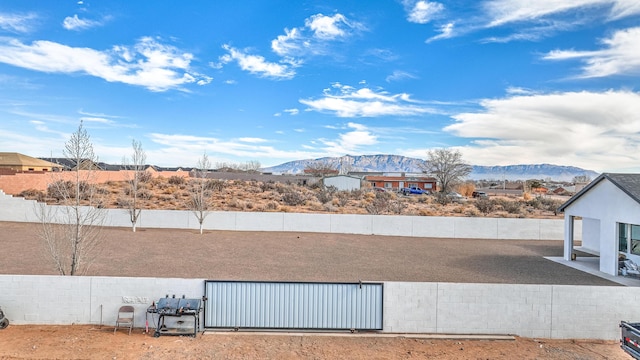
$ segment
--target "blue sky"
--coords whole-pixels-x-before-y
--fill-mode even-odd
[[[38,157],[61,156],[65,142],[81,121],[88,130],[100,161],[118,164],[132,154],[131,140],[141,141],[148,163],[164,166],[194,166],[205,151],[213,164],[257,161],[266,167],[293,160],[344,155],[393,154],[424,158],[430,148],[458,148],[467,162],[478,166],[545,163],[577,166],[597,171],[639,172],[640,166],[640,2],[636,0],[495,0],[431,2],[410,0],[330,1],[95,1],[3,0],[0,4],[0,151],[19,152]]]

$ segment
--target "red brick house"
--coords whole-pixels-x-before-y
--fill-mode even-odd
[[[408,187],[416,187],[433,192],[437,191],[437,180],[432,177],[402,176],[379,176],[366,176],[365,180],[369,182],[372,187],[384,188],[388,190],[398,191],[400,189]]]

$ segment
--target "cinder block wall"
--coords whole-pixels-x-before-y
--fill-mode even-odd
[[[394,333],[490,334],[511,334],[519,336],[564,339],[591,339],[614,340],[619,339],[620,333],[619,324],[621,320],[640,321],[640,308],[633,305],[640,301],[640,287],[615,287],[548,285],[492,284],[425,283],[384,282],[384,331]]]
[[[428,283],[384,282],[383,333],[491,334],[510,334],[525,337],[616,340],[620,337],[619,320],[640,321],[640,308],[632,306],[640,301],[640,287],[616,287],[544,285]],[[200,299],[204,294],[204,279],[173,279],[151,278],[37,276],[30,275],[0,275],[0,305],[12,324],[102,324],[113,327],[118,308],[122,305],[133,305],[136,310],[136,327],[144,329],[147,306],[165,295]]]
[[[205,219],[203,227],[208,230],[257,231],[285,231],[335,233],[442,238],[547,240],[562,240],[564,236],[564,220],[542,219],[522,219],[410,216],[334,214],[317,214],[241,212],[220,212],[212,211]],[[138,221],[138,228],[199,229],[199,224],[192,211],[167,210],[143,210]],[[0,221],[38,222],[36,202],[3,194],[0,190]],[[127,211],[122,209],[105,209],[107,216],[107,226],[122,227],[132,226]],[[575,232],[575,239],[580,241],[582,233],[581,221],[576,221]]]

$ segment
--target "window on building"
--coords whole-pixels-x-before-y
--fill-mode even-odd
[[[390,182],[385,182],[384,184],[384,188],[387,188],[388,189],[392,188],[392,183]]]
[[[409,182],[408,187],[414,187],[419,188],[419,185],[416,183],[410,183]]]
[[[640,255],[640,225],[630,225],[630,240],[631,250],[630,252],[635,255]]]
[[[431,189],[433,188],[433,184],[431,183],[425,183],[424,186],[425,189]]]
[[[627,232],[627,228],[628,228],[627,224],[622,223],[618,223],[618,227],[619,251],[622,252],[627,253],[628,251],[628,243],[627,239],[628,237]]]

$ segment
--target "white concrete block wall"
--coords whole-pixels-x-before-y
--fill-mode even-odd
[[[368,234],[396,236],[432,237],[441,238],[485,238],[539,240],[563,240],[563,220],[545,219],[517,219],[454,217],[336,214],[308,214],[265,212],[225,212],[211,211],[204,221],[204,229],[209,230],[324,232],[333,233]],[[138,221],[138,228],[159,228],[198,229],[199,225],[196,216],[190,211],[152,210],[143,210]],[[0,194],[0,221],[37,222],[35,202]],[[128,211],[121,209],[107,209],[107,226],[131,227]],[[580,222],[576,220],[575,233],[575,240],[581,239],[582,227]],[[60,208],[51,205],[51,209]]]
[[[454,217],[454,238],[469,238],[492,239],[498,238],[498,218],[472,218]]]
[[[241,231],[283,231],[284,227],[284,213],[271,213],[237,212],[236,215],[236,230]]]
[[[527,337],[616,340],[620,336],[618,325],[621,320],[640,322],[640,308],[633,305],[640,302],[640,287],[614,287],[547,285],[484,284],[384,282],[383,332],[392,333],[493,334],[510,334]],[[136,310],[136,327],[144,328],[147,306],[166,295],[199,299],[204,293],[204,279],[125,278],[121,277],[75,277],[20,275],[0,275],[0,303],[8,319],[14,324],[101,324],[113,327],[118,308],[122,305],[133,305]],[[150,316],[149,321],[152,328],[154,318]]]
[[[443,333],[500,334],[514,334],[527,337],[542,337],[549,338],[551,334],[551,286],[535,285],[485,284],[460,284],[438,283],[438,308],[437,312],[438,332]]]
[[[292,232],[314,232],[327,233],[331,232],[331,215],[327,214],[317,214],[295,213],[285,213],[284,218],[283,231]]]
[[[413,236],[421,237],[455,238],[455,219],[452,217],[414,217]]]
[[[204,229],[219,230],[235,230],[236,226],[237,212],[210,212],[205,219],[204,224]]]
[[[553,286],[553,300],[552,317],[553,327],[551,337],[556,338],[583,338],[615,340],[619,338],[620,332],[618,325],[621,320],[636,322],[640,322],[640,307],[636,306],[640,301],[640,288],[634,287],[589,287],[561,285]]]
[[[90,294],[89,290],[91,278],[82,277],[40,276],[2,275],[0,279],[0,304],[7,318],[14,324],[86,324],[90,318]]]
[[[541,235],[540,221],[537,219],[523,219],[501,218],[497,220],[497,239],[540,239]],[[562,238],[562,232],[558,235]],[[526,227],[522,225],[526,223]]]
[[[136,312],[135,321],[136,327],[145,327],[146,309],[151,303],[166,295],[180,297],[184,294],[188,298],[201,298],[204,294],[204,279],[172,279],[103,277],[55,276],[4,275],[0,277],[0,304],[6,316],[12,324],[101,324],[113,326],[120,305],[133,305]]]
[[[395,282],[386,282],[384,285],[383,322],[384,320],[383,328],[385,332],[396,333],[437,333],[438,283],[417,283]]]
[[[372,215],[339,214],[338,214],[331,214],[331,232],[334,233],[357,234],[373,234],[372,223]]]
[[[418,218],[413,216],[400,216],[388,215],[386,216],[380,216],[374,217],[374,221],[372,221],[372,234],[394,236],[413,236],[413,222]]]

